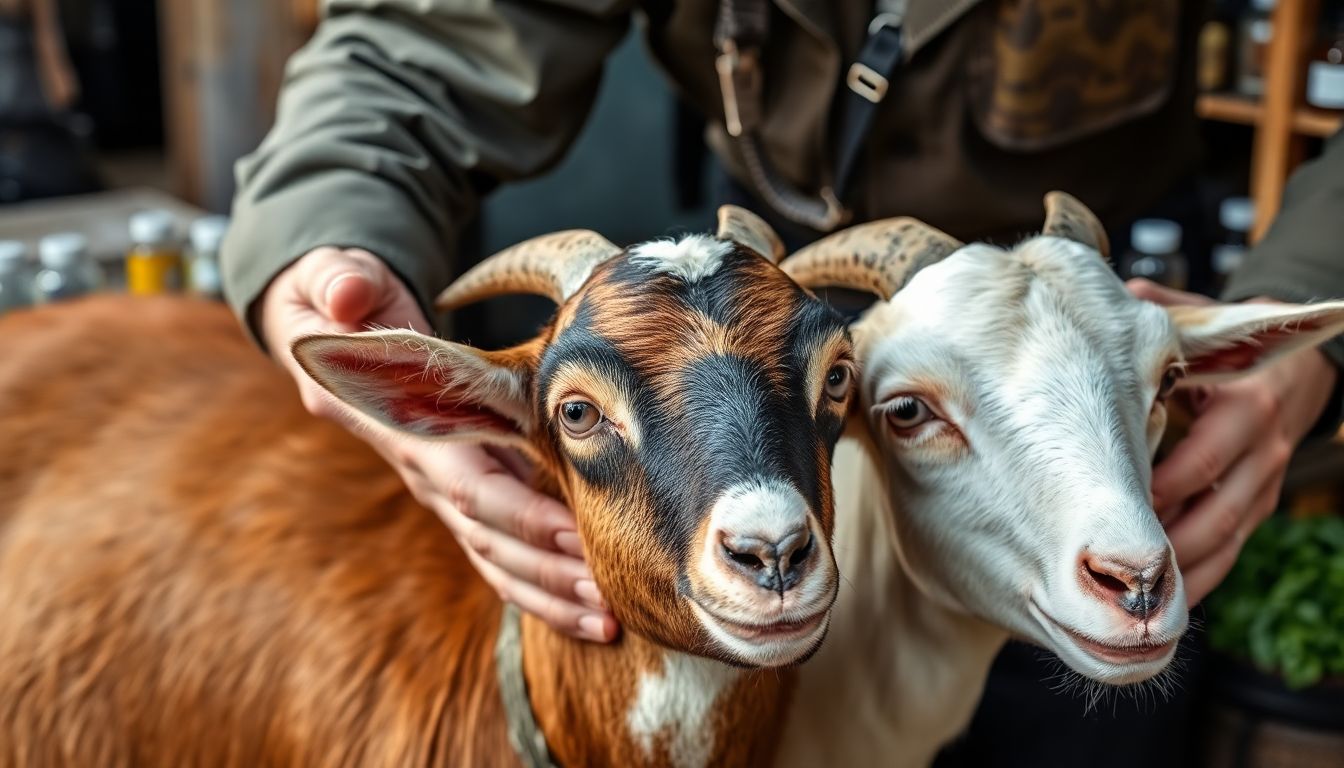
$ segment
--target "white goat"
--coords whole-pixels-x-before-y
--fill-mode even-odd
[[[1094,681],[1121,685],[1149,679],[1166,667],[1187,624],[1186,599],[1167,538],[1150,504],[1150,461],[1167,423],[1165,400],[1179,379],[1198,384],[1237,375],[1268,359],[1344,332],[1344,301],[1305,306],[1255,304],[1165,309],[1132,297],[1105,262],[1105,235],[1091,212],[1067,195],[1051,194],[1044,233],[1008,250],[981,244],[966,245],[908,218],[875,222],[834,235],[785,261],[784,268],[801,283],[874,290],[882,299],[851,328],[863,376],[857,414],[867,426],[840,444],[834,462],[837,514],[834,547],[844,580],[827,642],[803,671],[778,762],[787,765],[924,765],[969,722],[992,660],[1011,634],[1052,650],[1074,671]]]

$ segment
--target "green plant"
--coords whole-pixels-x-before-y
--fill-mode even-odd
[[[1261,671],[1279,674],[1290,688],[1303,688],[1332,676],[1344,676],[1344,518],[1323,517],[1294,520],[1276,516],[1267,521],[1249,538],[1232,572],[1207,601],[1209,637],[1213,648],[1251,661]]]

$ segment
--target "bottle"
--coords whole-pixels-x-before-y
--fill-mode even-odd
[[[1239,268],[1243,262],[1249,246],[1249,234],[1254,224],[1255,213],[1253,202],[1247,197],[1230,197],[1222,201],[1219,210],[1219,222],[1223,232],[1222,242],[1214,245],[1211,251],[1211,266],[1215,282],[1215,293],[1221,293],[1229,276]]]
[[[188,283],[191,291],[200,296],[218,299],[222,294],[218,260],[221,243],[229,223],[228,216],[207,216],[194,220],[189,229],[191,249],[188,265]]]
[[[1229,80],[1231,36],[1228,25],[1222,19],[1213,19],[1204,24],[1198,40],[1197,84],[1200,91],[1206,93],[1220,92],[1226,88]]]
[[[1260,97],[1264,91],[1264,73],[1268,46],[1273,33],[1271,15],[1276,4],[1275,0],[1252,0],[1239,22],[1238,39],[1237,89],[1243,96]]]
[[[61,233],[47,236],[40,241],[39,248],[40,269],[33,282],[33,300],[38,305],[73,298],[95,290],[100,284],[94,267],[88,258],[88,241],[83,235],[75,233]]]
[[[1308,67],[1306,102],[1320,108],[1337,110],[1344,109],[1344,6],[1341,6],[1322,27],[1319,49]]]
[[[126,270],[127,290],[134,295],[152,295],[180,291],[182,286],[182,259],[175,235],[175,221],[172,214],[163,210],[149,210],[134,214],[128,223],[133,247],[126,256]]]
[[[1179,290],[1185,290],[1188,276],[1188,261],[1180,251],[1182,228],[1175,222],[1163,219],[1141,219],[1134,223],[1131,230],[1131,250],[1121,262],[1121,275],[1126,278],[1145,278],[1162,285]]]
[[[31,287],[32,278],[27,265],[27,249],[23,242],[3,239],[0,243],[0,314],[10,310],[28,306],[32,302]]]

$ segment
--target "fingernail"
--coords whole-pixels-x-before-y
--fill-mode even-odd
[[[579,628],[582,634],[592,640],[602,642],[606,640],[605,623],[604,619],[601,615],[595,614],[583,615],[579,620]]]
[[[591,607],[601,610],[606,610],[607,607],[594,580],[589,579],[582,579],[575,582],[574,591],[577,597]]]
[[[324,295],[324,303],[329,307],[331,304],[337,288],[343,282],[357,276],[355,273],[346,273],[338,276],[329,283]]]
[[[578,557],[583,557],[583,552],[581,542],[578,534],[574,531],[561,531],[556,533],[554,537],[555,543],[558,549],[563,552]]]

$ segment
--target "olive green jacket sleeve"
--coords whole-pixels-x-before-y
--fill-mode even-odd
[[[1232,277],[1223,295],[1225,300],[1240,300],[1261,296],[1298,303],[1327,299],[1344,299],[1344,132],[1340,132],[1328,141],[1321,156],[1301,167],[1291,178],[1286,188],[1281,209],[1266,235],[1251,251],[1245,264]],[[1344,335],[1327,343],[1322,349],[1338,367],[1344,368]]]
[[[273,129],[255,152],[238,163],[233,223],[221,254],[225,292],[230,303],[243,318],[276,273],[313,248],[326,245],[364,248],[384,259],[407,284],[431,319],[433,296],[451,280],[458,232],[476,209],[478,196],[497,182],[537,174],[556,162],[577,134],[594,100],[604,58],[629,28],[629,10],[624,0],[489,1],[485,0],[329,0],[314,38],[289,61]]]

